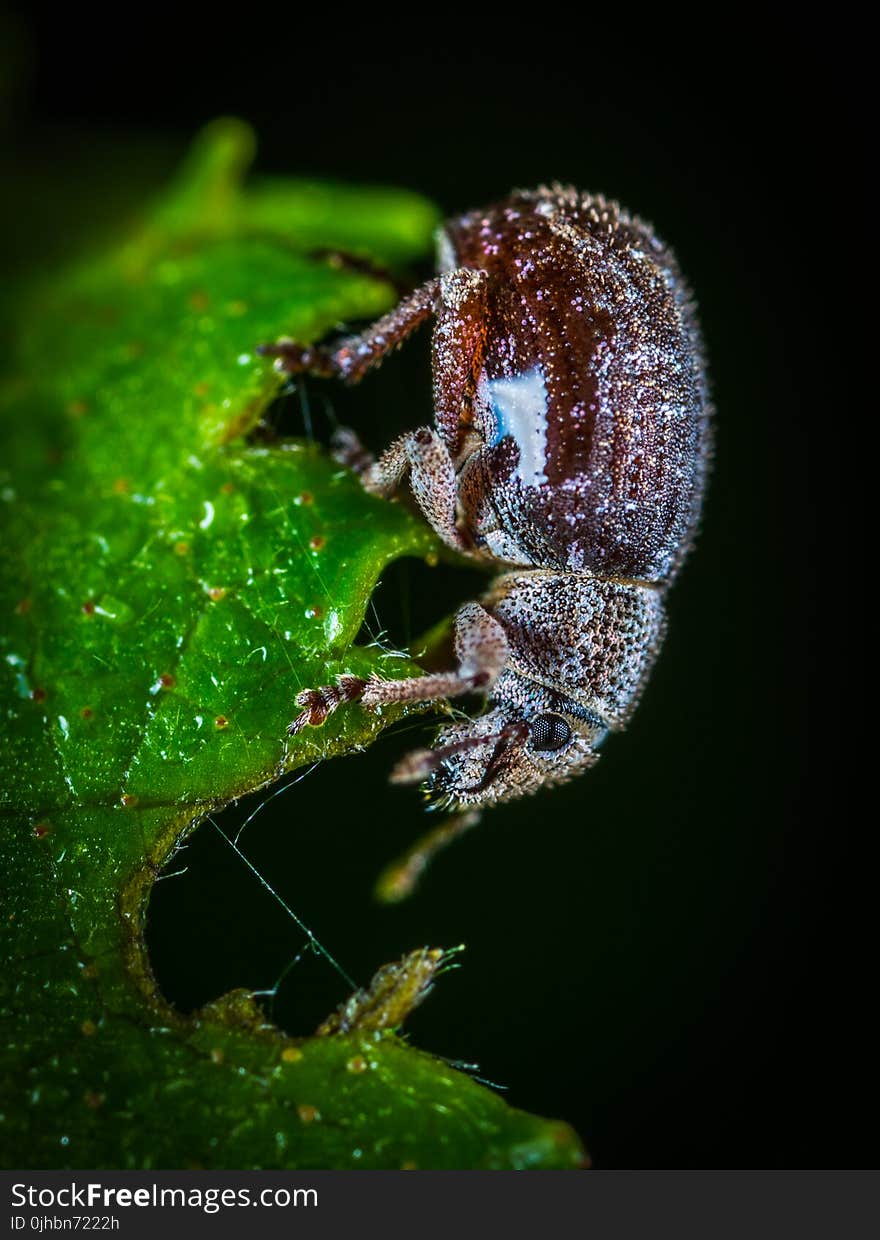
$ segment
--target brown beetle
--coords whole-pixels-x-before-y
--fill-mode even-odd
[[[701,340],[691,299],[674,257],[648,226],[613,203],[560,186],[516,192],[499,204],[449,221],[439,233],[439,274],[364,332],[329,347],[301,347],[287,340],[266,348],[281,371],[314,373],[356,381],[432,314],[435,427],[407,432],[374,461],[346,431],[336,444],[339,457],[357,468],[368,491],[389,497],[408,479],[414,500],[441,539],[464,555],[505,568],[481,602],[466,603],[455,616],[456,669],[397,682],[341,676],[336,684],[297,695],[302,711],[289,730],[319,725],[344,701],[375,709],[385,703],[439,700],[476,692],[486,696],[487,710],[473,720],[443,726],[432,749],[411,754],[394,772],[398,782],[424,781],[436,800],[458,809],[503,801],[565,780],[594,763],[603,737],[627,724],[657,654],[664,631],[664,596],[690,545],[699,513],[709,454],[709,406]]]

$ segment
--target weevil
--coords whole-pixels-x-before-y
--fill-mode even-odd
[[[413,752],[393,772],[397,782],[422,782],[434,800],[462,812],[462,827],[473,821],[473,807],[503,802],[569,779],[595,764],[604,737],[627,725],[664,638],[664,598],[691,544],[699,515],[710,450],[710,411],[702,343],[692,298],[672,252],[646,224],[611,201],[559,185],[514,193],[496,205],[452,219],[438,233],[438,273],[366,330],[328,345],[301,346],[287,339],[265,348],[283,373],[309,372],[355,382],[432,316],[435,425],[406,432],[374,460],[348,431],[337,437],[337,456],[357,470],[368,492],[391,497],[407,482],[416,505],[446,545],[499,571],[485,596],[462,606],[454,618],[455,668],[402,681],[341,675],[336,684],[302,691],[290,733],[321,724],[342,704],[356,702],[371,710],[389,703],[442,701],[475,692],[485,698],[485,710],[474,718],[442,726],[431,749]]]

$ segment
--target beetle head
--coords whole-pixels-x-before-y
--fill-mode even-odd
[[[431,800],[440,806],[453,808],[504,802],[565,781],[597,762],[597,748],[609,728],[597,715],[565,696],[506,671],[493,689],[490,708],[480,717],[442,727],[431,750],[418,751],[403,760],[391,777],[396,783],[422,782]]]

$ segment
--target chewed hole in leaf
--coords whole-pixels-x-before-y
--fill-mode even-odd
[[[355,986],[365,986],[378,965],[417,943],[400,940],[401,928],[388,922],[372,898],[372,883],[400,839],[419,834],[426,821],[417,795],[406,797],[410,814],[399,813],[400,791],[388,786],[386,762],[432,732],[428,719],[403,722],[375,752],[345,758],[346,779],[341,780],[338,762],[314,763],[247,797],[203,822],[169,861],[151,893],[146,930],[147,946],[159,989],[182,1011],[193,1011],[226,992],[243,987],[255,991],[264,1010],[287,1032],[299,1036],[315,1028]],[[414,911],[404,933],[419,935],[419,914]],[[315,948],[302,926],[309,929],[325,953]],[[188,927],[184,941],[179,934],[182,922]]]

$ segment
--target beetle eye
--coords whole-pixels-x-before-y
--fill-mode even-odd
[[[571,739],[572,731],[568,724],[561,715],[551,713],[538,716],[531,724],[531,749],[544,752],[557,750],[563,747]]]

